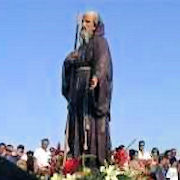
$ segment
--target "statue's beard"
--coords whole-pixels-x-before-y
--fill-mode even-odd
[[[80,32],[80,43],[81,45],[85,44],[83,43],[88,44],[90,39],[92,36],[92,34],[91,34],[85,30],[83,28]]]

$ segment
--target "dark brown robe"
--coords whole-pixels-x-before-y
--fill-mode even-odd
[[[97,157],[98,163],[103,164],[105,159],[107,159],[111,146],[109,127],[110,115],[110,108],[112,88],[112,64],[111,57],[107,41],[103,36],[104,34],[104,25],[100,23],[95,32],[94,36],[90,40],[88,44],[85,44],[78,49],[78,59],[74,60],[69,56],[64,60],[63,70],[62,93],[66,98],[68,102],[68,117],[66,130],[68,141],[68,145],[70,149],[71,154],[76,157],[80,155],[84,152],[95,155]],[[94,90],[90,90],[89,85],[90,79],[94,76],[98,78],[98,85]]]

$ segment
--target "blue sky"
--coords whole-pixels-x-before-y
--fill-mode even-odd
[[[72,0],[55,0],[51,1],[47,0],[0,0],[0,123],[0,141],[16,145],[20,143],[25,144],[27,148],[33,149],[39,145],[40,139],[47,137],[51,140],[51,145],[55,145],[59,140],[63,146],[64,132],[67,111],[65,99],[61,96],[61,70],[63,61],[65,57],[73,48],[77,13],[89,10],[95,10],[100,13],[105,24],[106,36],[108,40],[112,54],[114,71],[114,83],[112,107],[111,134],[113,146],[117,146],[120,144],[128,145],[134,138],[146,140],[148,150],[155,146],[163,150],[173,147],[180,149],[179,139],[180,135],[179,131],[180,125],[180,53],[180,26],[179,22],[180,14],[180,2],[177,0],[145,0]],[[137,148],[137,142],[133,147]]]

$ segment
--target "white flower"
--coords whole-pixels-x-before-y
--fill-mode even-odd
[[[106,166],[101,166],[100,168],[100,172],[105,173],[106,177],[105,175],[105,180],[118,180],[117,176],[121,173],[120,172],[118,168],[115,167],[117,166],[111,165],[108,166],[104,167]]]
[[[75,174],[71,175],[72,174],[67,174],[65,179],[64,177],[62,180],[76,180],[77,178]]]
[[[101,166],[100,168],[100,172],[105,172],[105,168],[106,170],[105,166]]]
[[[51,177],[51,180],[62,180],[62,176],[56,173],[55,174],[54,172],[53,177]]]

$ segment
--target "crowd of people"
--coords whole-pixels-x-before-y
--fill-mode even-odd
[[[126,155],[127,150],[123,145],[119,146],[115,151],[113,157],[113,161],[121,166],[126,166],[126,164],[131,171],[135,171],[142,172],[142,174],[149,176],[150,179],[155,180],[179,180],[180,178],[180,160],[178,156],[177,158],[177,150],[174,148],[165,151],[165,152],[161,153],[157,147],[152,148],[151,152],[146,151],[145,148],[145,141],[141,140],[143,141],[139,141],[139,145],[138,150],[134,149],[130,149]]]
[[[111,162],[120,166],[121,167],[127,166],[130,170],[135,171],[141,172],[149,175],[152,179],[159,180],[180,180],[180,160],[177,156],[177,149],[173,148],[162,153],[156,147],[152,148],[151,152],[145,151],[145,141],[141,140],[143,141],[139,141],[139,145],[138,150],[132,149],[128,149],[122,145],[118,147],[112,151]],[[34,151],[26,151],[24,145],[18,145],[16,148],[9,144],[0,143],[0,157],[5,159],[11,163],[16,165],[20,168],[26,171],[31,174],[42,175],[50,177],[56,172],[63,172],[63,167],[64,153],[61,149],[59,144],[56,148],[54,147],[49,147],[50,141],[46,138],[41,140],[41,146]]]
[[[31,174],[35,174],[41,176],[41,175],[51,177],[55,172],[59,171],[62,166],[63,158],[63,151],[60,150],[60,143],[56,148],[54,147],[49,147],[50,141],[46,138],[41,140],[41,146],[34,151],[28,150],[30,151],[25,151],[25,149],[24,145],[19,145],[15,148],[14,146],[9,144],[7,145],[4,143],[0,143],[0,157],[5,159],[9,161],[11,164],[15,164],[16,165],[21,169]]]

